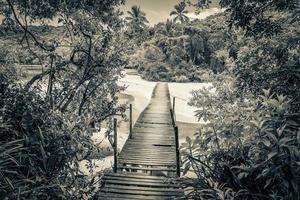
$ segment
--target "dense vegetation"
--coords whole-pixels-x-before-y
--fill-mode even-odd
[[[195,178],[182,178],[182,185],[188,190],[187,198],[196,199],[246,199],[298,200],[300,196],[300,156],[299,151],[300,143],[299,118],[300,75],[299,0],[222,0],[221,4],[225,11],[202,20],[190,21],[186,15],[188,6],[195,6],[198,13],[210,5],[210,0],[184,0],[176,5],[170,13],[173,19],[148,28],[146,15],[140,7],[134,6],[123,21],[120,17],[121,13],[114,8],[121,4],[123,0],[89,1],[52,1],[0,0],[1,7],[0,12],[4,17],[0,30],[1,41],[0,68],[0,198],[13,199],[81,199],[92,196],[96,192],[97,178],[85,176],[79,166],[79,161],[102,157],[101,149],[92,141],[91,137],[96,128],[101,129],[104,123],[110,124],[112,115],[124,113],[124,106],[117,106],[117,95],[123,88],[119,87],[116,82],[121,75],[123,67],[136,68],[143,78],[155,81],[197,82],[212,81],[213,87],[194,92],[189,104],[199,108],[195,116],[208,122],[201,126],[193,138],[187,138],[181,149],[183,173]],[[45,64],[44,70],[35,76],[24,79],[23,73],[17,66],[24,64]],[[54,28],[46,24],[46,20],[58,17],[63,26]],[[40,24],[37,26],[29,25],[31,21]],[[93,172],[92,161],[89,168]]]
[[[230,33],[226,24],[226,14],[222,13],[208,18],[204,21],[196,20],[189,22],[187,19],[184,3],[175,6],[175,10],[171,12],[171,15],[177,15],[173,21],[169,20],[164,23],[159,23],[152,28],[148,28],[147,37],[143,37],[143,42],[138,46],[129,60],[129,66],[138,70],[144,79],[159,81],[174,81],[178,82],[203,81],[207,81],[212,74],[221,73],[224,69],[224,61],[226,54],[225,50],[229,49],[234,55],[235,48],[232,44],[233,34]]]
[[[296,200],[300,198],[299,180],[300,180],[299,150],[300,144],[299,117],[299,80],[300,76],[299,67],[300,46],[299,29],[299,1],[259,1],[249,0],[247,1],[220,1],[227,8],[225,12],[231,35],[230,45],[223,45],[223,59],[224,63],[222,73],[216,76],[213,82],[213,92],[209,89],[194,91],[190,104],[199,107],[196,116],[200,119],[204,119],[207,123],[200,127],[194,138],[187,138],[186,143],[182,145],[182,157],[184,173],[193,173],[197,178],[184,180],[183,184],[190,189],[189,198],[198,199],[284,199]],[[232,33],[239,27],[237,36]],[[217,20],[213,26],[218,26]]]
[[[92,141],[91,137],[96,128],[109,121],[114,114],[121,114],[124,108],[117,105],[117,93],[122,89],[116,83],[122,69],[124,62],[121,55],[123,50],[119,32],[119,12],[114,8],[123,2],[118,0],[99,1],[32,1],[6,0],[1,2],[1,13],[6,17],[0,29],[5,33],[1,38],[3,42],[1,50],[0,88],[0,199],[81,199],[93,196],[97,185],[97,177],[88,177],[80,169],[79,162],[83,160],[89,160],[95,157],[101,160],[102,154],[101,149]],[[23,79],[16,64],[41,64],[45,66],[44,70],[29,79]],[[64,28],[54,29],[47,25],[46,21],[58,16]],[[39,23],[39,26],[30,26],[29,22]],[[93,170],[91,161],[88,169]],[[61,49],[58,44],[67,46]],[[63,37],[57,37],[61,33]],[[62,38],[66,41],[58,41]]]

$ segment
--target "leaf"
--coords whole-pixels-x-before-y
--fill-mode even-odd
[[[277,144],[278,140],[274,134],[270,133],[266,134],[275,142],[276,142]]]
[[[190,137],[187,136],[186,138],[186,142],[189,144],[191,144],[191,140],[192,141]]]
[[[285,145],[294,140],[293,138],[285,137],[284,137],[280,139],[279,142],[280,145]]]
[[[267,89],[262,89],[265,97],[269,97],[270,95],[270,93],[271,89],[269,88],[270,89],[265,90]]]
[[[279,128],[276,130],[279,137],[281,137],[281,136],[283,132],[286,127],[286,123],[285,125],[280,128]]]
[[[42,160],[43,164],[45,170],[47,170],[47,156],[45,152],[44,148],[41,142],[40,143],[40,148],[42,156]]]
[[[271,146],[271,142],[268,140],[264,138],[265,139],[262,139],[263,144],[267,147],[270,147]]]
[[[189,162],[185,164],[187,165],[184,166],[183,172],[183,175],[185,175],[189,170],[191,166],[191,163]]]
[[[8,185],[13,192],[15,189],[10,179],[6,177],[5,178],[5,179]]]
[[[240,180],[248,176],[248,173],[244,172],[242,172],[238,174],[238,179]]]
[[[268,157],[268,160],[272,159],[274,157],[279,153],[276,152],[272,152],[270,153],[269,153],[267,157]]]
[[[264,184],[264,189],[265,189],[271,184],[272,180],[273,179],[268,179],[266,182],[265,186]]]
[[[255,127],[260,128],[260,125],[258,121],[251,120],[250,123],[252,125]]]

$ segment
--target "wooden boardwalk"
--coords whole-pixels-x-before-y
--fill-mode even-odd
[[[99,195],[99,199],[183,199],[183,191],[175,182],[170,181],[172,177],[176,177],[176,147],[174,129],[170,112],[171,107],[169,91],[167,83],[158,83],[154,89],[150,103],[141,114],[138,119],[133,128],[132,134],[132,138],[128,138],[118,158],[118,168],[117,173],[109,173],[104,175],[101,189]]]

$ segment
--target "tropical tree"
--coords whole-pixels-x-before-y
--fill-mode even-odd
[[[20,41],[35,59],[42,55],[45,70],[35,75],[29,80],[18,80],[19,76],[14,66],[15,62],[10,62],[9,53],[0,64],[0,174],[0,199],[85,199],[92,198],[96,184],[95,179],[86,175],[80,167],[80,161],[91,161],[93,156],[100,159],[103,155],[91,138],[96,127],[101,127],[102,122],[108,122],[114,114],[122,112],[117,105],[117,94],[121,88],[117,85],[116,81],[121,74],[123,63],[122,57],[123,45],[116,26],[120,21],[114,8],[120,5],[123,0],[91,1],[84,3],[80,0],[66,1],[65,2],[48,0],[41,1],[1,0],[0,5],[8,7],[14,21],[22,30],[24,34]],[[64,28],[68,29],[69,35],[73,39],[69,49],[63,54],[55,43],[59,33],[51,37],[44,38],[40,31],[33,31],[33,25],[29,26],[29,21],[41,25],[41,21],[46,21],[58,16],[64,23]],[[19,43],[15,44],[12,39],[9,47],[14,45],[21,49]],[[0,8],[0,15],[5,15],[4,11]],[[43,88],[40,83],[46,84]],[[92,172],[92,163],[89,168]],[[12,50],[6,46],[6,50]]]
[[[1,30],[2,28],[4,32],[10,31],[17,32],[19,27],[15,25],[17,24],[15,22],[12,18],[12,13],[8,6],[4,5],[2,5],[4,6],[0,8],[0,13],[4,14],[3,15],[3,17],[1,25]]]
[[[167,19],[167,20],[164,27],[165,29],[164,28],[165,35],[170,36],[171,36],[172,32],[173,22],[171,20]]]
[[[139,32],[143,31],[146,27],[147,25],[145,24],[150,22],[146,19],[146,14],[141,10],[139,6],[135,5],[131,7],[131,11],[127,11],[127,12],[129,16],[125,18],[128,22],[128,24],[132,32]]]
[[[239,1],[235,0],[223,0],[221,5],[226,7],[226,17],[230,27],[239,26],[240,30],[230,29],[231,41],[228,37],[221,24],[222,20],[216,20],[211,26],[219,32],[210,36],[211,45],[214,49],[214,57],[224,61],[224,73],[215,77],[213,94],[210,89],[199,90],[193,94],[190,104],[199,108],[196,112],[197,117],[208,123],[203,125],[193,139],[187,138],[186,143],[182,145],[183,165],[184,173],[188,171],[196,174],[198,178],[193,181],[187,179],[186,186],[195,188],[189,195],[188,199],[241,199],[245,200],[268,199],[285,199],[290,200],[299,199],[299,179],[300,175],[299,160],[299,108],[299,76],[299,42],[299,1],[270,0],[266,1],[252,0]],[[221,41],[228,45],[225,49],[215,50],[223,45]],[[224,35],[220,41],[220,33]],[[215,65],[216,61],[210,65]]]
[[[180,21],[181,23],[185,23],[189,21],[189,17],[185,15],[189,12],[186,9],[185,11],[186,5],[184,2],[180,2],[180,3],[174,6],[175,10],[171,11],[170,16],[175,15],[174,22]]]
[[[165,23],[159,23],[154,27],[155,31],[155,32],[168,37],[172,37],[174,32],[174,24],[172,20],[168,19],[167,20]]]

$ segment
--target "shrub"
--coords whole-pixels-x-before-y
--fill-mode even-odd
[[[78,117],[71,113],[65,114],[52,110],[47,102],[35,90],[31,91],[26,91],[22,86],[15,83],[8,71],[1,71],[0,76],[1,80],[0,85],[0,122],[1,126],[0,131],[0,171],[1,175],[0,194],[1,199],[62,199],[81,199],[88,195],[92,196],[94,188],[94,179],[90,180],[80,171],[78,163],[81,159],[86,159],[89,154],[97,149],[93,144],[91,140],[92,131],[90,126],[91,118],[87,116]]]
[[[176,76],[175,79],[176,82],[187,82],[190,80],[184,75],[179,75],[181,76]]]
[[[216,86],[216,92],[212,93],[207,90],[200,90],[193,93],[194,96],[190,103],[195,106],[199,107],[197,114],[199,120],[203,119],[209,123],[203,125],[193,139],[187,138],[181,149],[183,163],[184,173],[189,171],[197,176],[197,179],[189,179],[184,181],[185,186],[193,188],[189,195],[191,198],[200,199],[289,199],[294,200],[299,199],[299,190],[300,168],[299,162],[300,156],[298,149],[300,144],[299,137],[299,126],[293,117],[296,114],[291,112],[291,100],[282,95],[271,94],[270,90],[264,90],[262,95],[254,99],[250,96],[243,98],[237,98],[233,91],[234,85],[229,82],[223,82]]]

